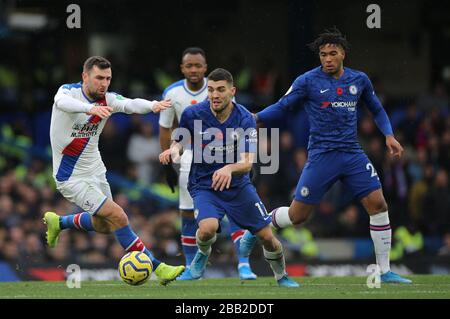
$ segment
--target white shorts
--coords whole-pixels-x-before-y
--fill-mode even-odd
[[[85,211],[92,215],[95,215],[108,198],[112,200],[112,196],[109,184],[104,173],[103,174],[86,177],[75,177],[63,182],[56,181],[57,188],[66,199],[75,204]]]
[[[191,150],[185,150],[182,155],[180,161],[179,187],[179,210],[193,210],[194,208],[193,200],[189,193],[187,189],[188,182],[190,169],[193,157],[193,154]]]

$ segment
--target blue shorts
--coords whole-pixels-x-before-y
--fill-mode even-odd
[[[266,226],[271,222],[271,218],[252,184],[247,184],[238,192],[234,192],[207,190],[197,190],[193,196],[194,204],[194,213],[197,223],[206,218],[216,218],[220,220],[226,215],[230,221],[243,229],[247,229],[253,234],[257,232]]]
[[[309,157],[301,174],[295,193],[295,200],[308,204],[319,204],[323,196],[336,181],[340,180],[352,193],[355,198],[359,200],[371,193],[373,191],[381,188],[379,178],[373,165],[368,158],[365,153],[354,153],[338,151],[329,151],[327,152],[315,154]]]

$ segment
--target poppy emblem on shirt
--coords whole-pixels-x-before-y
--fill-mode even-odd
[[[353,95],[356,95],[358,92],[358,90],[356,86],[355,85],[351,85],[349,88],[349,92]]]
[[[331,102],[327,101],[323,102],[322,103],[321,109],[322,107],[322,109],[326,108],[330,106]]]
[[[191,105],[197,104],[199,102],[196,100],[191,100]]]
[[[339,87],[336,89],[336,91],[338,95],[342,95],[343,93],[343,89]]]

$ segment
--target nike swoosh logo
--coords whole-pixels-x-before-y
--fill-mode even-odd
[[[321,94],[326,92],[330,89],[326,89],[324,90],[320,90],[320,92]]]

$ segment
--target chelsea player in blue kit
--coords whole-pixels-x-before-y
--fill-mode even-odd
[[[307,220],[325,193],[338,179],[351,190],[355,198],[361,202],[370,217],[370,232],[374,245],[377,263],[380,268],[380,280],[385,283],[410,283],[412,281],[390,271],[389,257],[391,246],[391,230],[388,213],[388,207],[384,197],[377,172],[359,144],[357,138],[357,109],[360,105],[360,101],[364,102],[373,115],[375,123],[385,136],[388,150],[392,156],[402,156],[403,148],[394,137],[389,119],[374,91],[372,84],[366,74],[343,66],[348,46],[347,39],[335,28],[321,34],[309,47],[318,54],[322,65],[296,78],[288,91],[279,101],[256,114],[256,120],[266,123],[285,116],[291,108],[304,107],[308,115],[310,124],[310,133],[308,149],[308,160],[302,172],[290,207],[279,207],[272,211],[272,223],[274,227],[279,228],[300,224]],[[251,234],[246,233],[241,241],[241,253],[249,255],[254,242]]]
[[[193,159],[189,176],[188,189],[194,201],[194,212],[198,225],[196,236],[198,250],[191,264],[190,271],[193,278],[201,278],[206,268],[212,245],[215,241],[220,221],[225,215],[240,227],[248,230],[261,241],[264,255],[273,271],[279,287],[296,287],[300,285],[287,276],[282,245],[272,232],[271,219],[251,182],[249,175],[256,151],[257,143],[256,123],[251,113],[244,107],[232,101],[236,89],[233,85],[232,75],[224,69],[216,69],[208,75],[208,100],[186,108],[182,114],[179,127],[175,132],[174,141],[169,149],[160,154],[160,161],[164,164],[178,161],[183,150],[191,145],[193,152]]]
[[[195,47],[189,47],[183,51],[180,69],[186,79],[178,81],[167,87],[163,94],[165,98],[169,98],[173,106],[161,112],[159,121],[160,127],[160,143],[162,151],[170,148],[172,128],[175,122],[178,124],[185,108],[207,99],[207,80],[205,76],[207,69],[206,53],[201,48]],[[179,177],[171,164],[163,166],[166,172],[167,181],[173,192],[175,184],[179,184],[179,206],[181,217],[181,238],[182,250],[185,258],[186,268],[184,272],[175,280],[192,280],[189,267],[197,251],[197,248],[195,236],[197,228],[197,224],[194,216],[194,205],[193,200],[189,193],[187,188],[189,172],[192,159],[192,154],[191,150],[184,152],[180,160]],[[249,258],[245,257],[240,254],[240,241],[245,232],[232,222],[228,221],[230,236],[233,242],[238,260],[238,272],[240,280],[255,280],[257,277],[251,269],[249,262]]]

